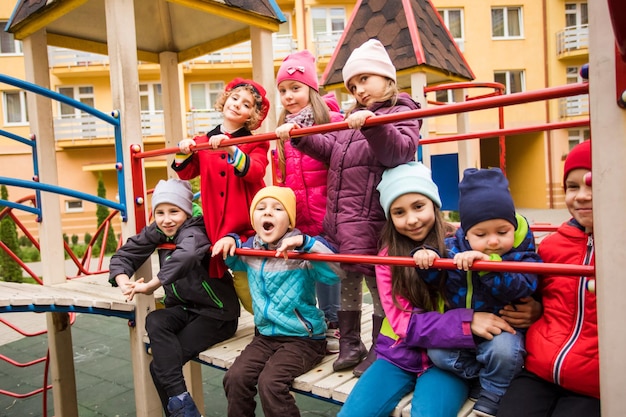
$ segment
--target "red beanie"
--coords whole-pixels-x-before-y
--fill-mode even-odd
[[[255,97],[256,102],[256,106],[259,111],[260,115],[258,123],[256,126],[251,127],[251,130],[258,128],[266,117],[269,111],[270,107],[269,101],[266,97],[266,90],[259,84],[252,80],[240,78],[236,78],[226,85],[225,90],[227,92],[239,87],[250,86],[259,97]]]
[[[587,140],[581,143],[580,143],[573,148],[572,149],[567,156],[564,165],[563,184],[565,188],[565,182],[569,173],[575,169],[582,168],[586,169],[591,170],[591,140]]]
[[[308,50],[298,51],[287,56],[282,63],[278,71],[276,78],[276,83],[277,85],[286,80],[291,80],[300,82],[319,92],[319,87],[317,77],[317,73],[315,65],[315,58]]]

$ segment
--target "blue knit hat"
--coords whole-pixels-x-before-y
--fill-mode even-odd
[[[517,222],[513,200],[509,190],[509,185],[508,181],[499,168],[483,169],[470,168],[465,170],[463,178],[459,185],[459,213],[461,221],[461,227],[465,233],[475,225],[481,222],[494,219],[503,219],[509,222],[517,229]]]
[[[417,162],[409,162],[384,171],[380,182],[377,187],[380,194],[380,203],[384,210],[386,217],[389,217],[389,211],[391,206],[396,199],[401,196],[408,193],[418,193],[430,198],[437,207],[441,207],[441,200],[439,194],[437,185],[433,182],[430,169],[421,163]]]
[[[190,216],[192,216],[193,212],[192,206],[193,194],[191,186],[188,181],[177,179],[168,179],[167,181],[163,180],[159,181],[153,191],[152,198],[152,210],[153,214],[159,204],[168,203],[178,207]]]

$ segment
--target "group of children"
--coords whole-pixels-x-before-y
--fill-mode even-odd
[[[364,123],[371,116],[417,109],[419,105],[396,87],[396,70],[380,41],[372,39],[353,51],[342,70],[345,86],[355,99],[355,107],[345,114],[349,130],[290,138],[299,128],[343,119],[333,98],[320,96],[313,56],[305,50],[286,57],[277,74],[277,87],[284,110],[276,134],[279,139],[272,155],[277,186],[265,186],[263,179],[269,161],[267,141],[220,147],[223,139],[247,136],[260,125],[270,108],[263,87],[250,80],[236,79],[227,85],[218,105],[225,120],[210,133],[182,141],[172,167],[182,180],[159,181],[151,198],[154,222],[128,241],[111,259],[110,280],[131,300],[136,293],[150,294],[163,285],[166,308],[149,313],[146,325],[153,353],[150,371],[167,416],[197,417],[201,415],[187,391],[181,366],[207,348],[232,336],[238,326],[239,302],[254,315],[256,335],[223,377],[229,416],[255,416],[257,392],[265,416],[298,416],[298,407],[289,389],[295,378],[313,368],[329,352],[328,329],[339,329],[339,354],[333,365],[334,370],[351,369],[360,378],[338,415],[343,416],[388,416],[402,397],[413,391],[412,417],[456,416],[468,396],[474,400],[474,416],[599,416],[598,361],[594,295],[586,290],[587,278],[543,277],[527,273],[501,273],[471,270],[475,260],[593,263],[591,186],[585,174],[591,171],[590,142],[575,147],[566,160],[564,181],[566,203],[573,217],[535,251],[534,237],[525,218],[516,213],[506,179],[499,169],[467,169],[459,186],[461,226],[455,231],[442,219],[440,195],[427,167],[415,161],[421,121],[414,119],[373,126]],[[289,251],[413,257],[416,267],[315,262],[284,258]],[[374,306],[371,350],[367,350],[361,339],[362,280],[366,280]],[[153,280],[130,279],[134,272],[158,248],[161,269]],[[201,177],[202,214],[193,206],[188,178]],[[431,268],[437,257],[451,257],[459,269],[446,271]],[[275,257],[241,256],[246,248],[275,251]],[[199,143],[211,143],[211,150],[194,151]]]

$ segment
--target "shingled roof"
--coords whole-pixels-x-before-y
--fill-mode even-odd
[[[351,52],[370,38],[376,38],[385,46],[398,72],[427,66],[428,84],[449,81],[464,81],[473,80],[475,76],[430,0],[358,0],[354,10],[341,39],[331,58],[321,79],[321,84],[328,88],[334,88],[343,83],[341,71]]]

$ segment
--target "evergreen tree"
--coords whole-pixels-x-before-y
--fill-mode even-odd
[[[5,216],[0,222],[0,240],[16,255],[20,258],[20,251],[16,225],[11,217]],[[22,282],[22,269],[18,263],[12,258],[4,250],[0,249],[0,279],[10,282]],[[8,201],[8,191],[5,185],[0,186],[0,198],[3,200]],[[0,211],[6,207],[0,205]]]
[[[107,239],[105,247],[105,253],[114,253],[117,247],[117,241],[111,224],[109,223]],[[106,220],[110,212],[109,209],[105,206],[98,204],[96,212],[97,220],[97,228]],[[98,184],[97,195],[102,198],[106,198],[106,189],[102,178],[102,174],[100,171],[98,179]],[[93,248],[98,250],[93,252],[98,254],[102,244],[103,234],[100,234]]]

